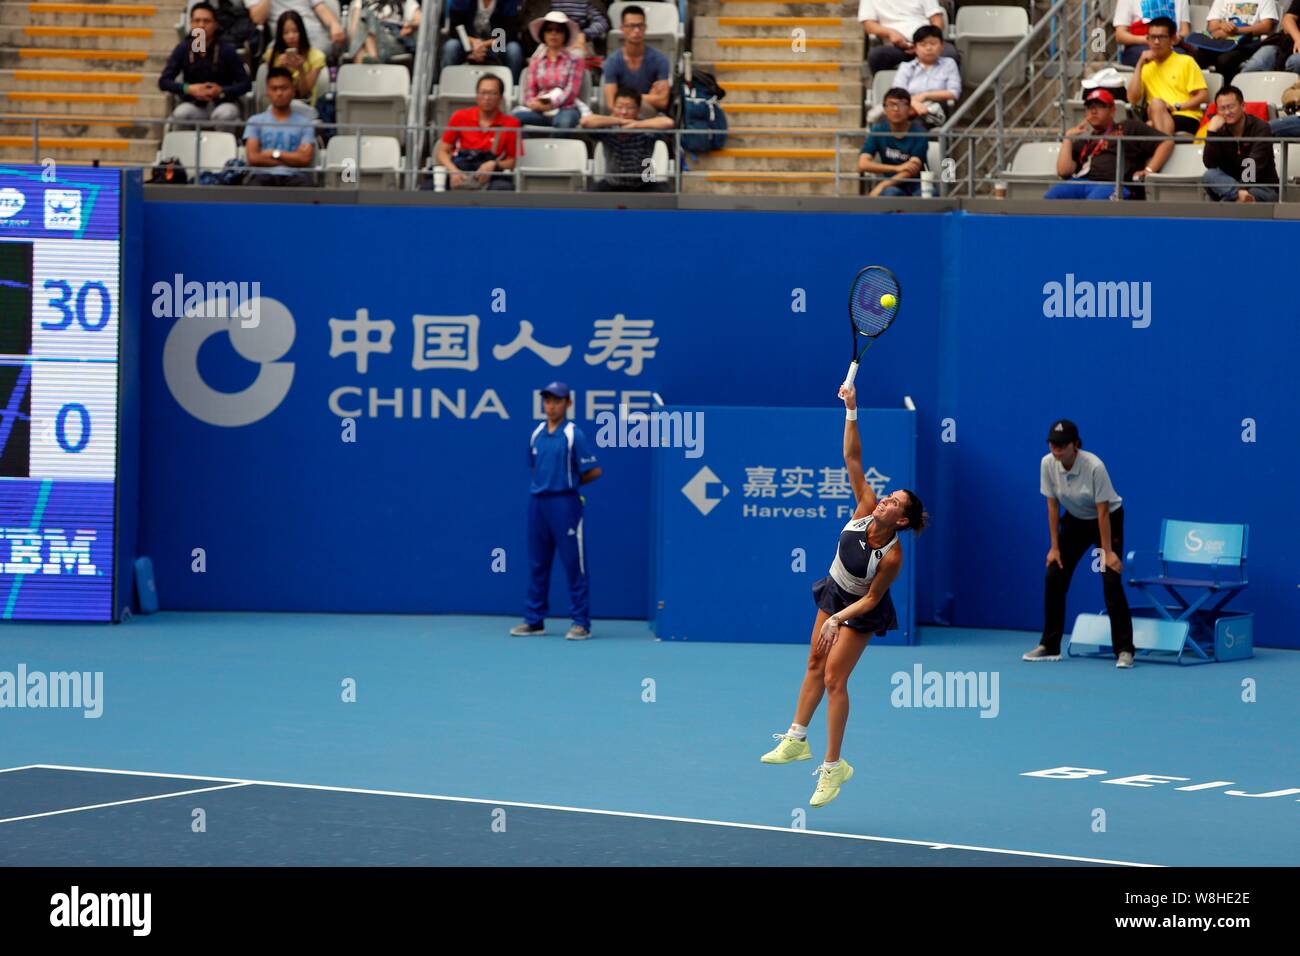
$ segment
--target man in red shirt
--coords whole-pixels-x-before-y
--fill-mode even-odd
[[[489,75],[480,76],[476,89],[477,106],[454,111],[448,120],[448,127],[437,147],[435,163],[449,170],[449,187],[454,188],[484,188],[509,191],[514,188],[512,172],[521,149],[519,120],[499,109],[505,86],[500,77]]]

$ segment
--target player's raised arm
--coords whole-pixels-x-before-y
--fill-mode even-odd
[[[857,423],[856,391],[854,385],[842,385],[838,395],[845,402],[846,416],[844,439],[844,458],[848,476],[857,504],[854,517],[860,517],[873,511],[877,502],[876,496],[870,485],[866,482],[862,464],[860,436]]]

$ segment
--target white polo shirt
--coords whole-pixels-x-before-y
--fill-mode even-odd
[[[943,12],[943,6],[936,0],[860,0],[858,21],[874,20],[880,23],[883,27],[896,30],[910,41],[916,29],[930,23],[929,17]]]
[[[1281,21],[1276,0],[1214,0],[1207,15],[1207,21],[1237,19],[1241,20],[1244,25],[1251,26],[1265,19]]]
[[[1068,472],[1050,452],[1043,456],[1040,466],[1040,491],[1044,496],[1058,500],[1072,516],[1084,520],[1097,520],[1096,505],[1104,501],[1109,502],[1109,510],[1113,513],[1121,507],[1122,501],[1114,489],[1105,466],[1098,456],[1086,450],[1080,450],[1072,467]]]

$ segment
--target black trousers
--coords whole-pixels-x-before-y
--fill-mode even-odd
[[[1206,50],[1194,50],[1193,55],[1201,69],[1215,68],[1224,78],[1224,84],[1230,84],[1242,65],[1258,50],[1261,44],[1259,40],[1243,40],[1232,49],[1223,53]]]
[[[1059,549],[1062,567],[1052,564],[1047,568],[1045,584],[1045,622],[1041,643],[1050,652],[1059,653],[1064,631],[1067,595],[1073,573],[1081,558],[1091,555],[1092,549],[1100,546],[1100,527],[1098,519],[1082,520],[1066,512],[1061,520],[1058,533]],[[1101,572],[1105,604],[1111,623],[1112,648],[1116,654],[1134,651],[1132,619],[1124,589],[1122,576],[1103,565]],[[1124,512],[1123,507],[1110,514],[1111,550],[1124,559],[1123,540]]]

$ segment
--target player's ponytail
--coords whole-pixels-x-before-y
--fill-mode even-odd
[[[917,495],[909,489],[903,489],[908,496],[909,504],[904,510],[904,516],[908,521],[907,529],[919,535],[929,523],[930,517],[925,511],[922,503]]]

